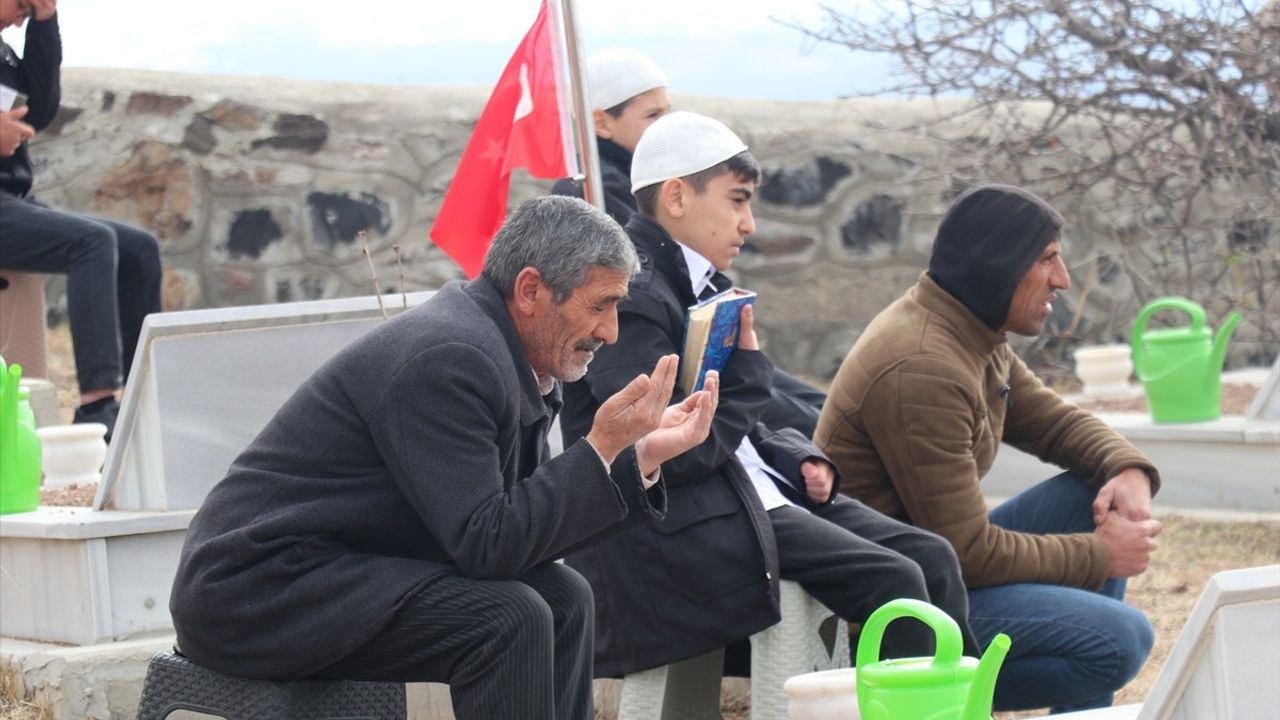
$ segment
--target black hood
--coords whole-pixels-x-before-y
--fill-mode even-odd
[[[946,291],[959,300],[990,328],[998,331],[1005,321],[1017,286],[1046,246],[1059,238],[1063,220],[1060,214],[1039,197],[1024,189],[1003,185],[985,185],[968,190],[957,198],[942,220],[935,239],[928,270],[930,276]]]

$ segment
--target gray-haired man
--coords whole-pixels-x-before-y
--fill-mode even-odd
[[[343,350],[305,382],[234,464],[191,523],[170,602],[181,649],[196,662],[229,674],[275,679],[321,676],[376,680],[448,682],[458,719],[590,720],[592,603],[588,585],[576,572],[552,560],[629,527],[648,522],[665,514],[665,486],[658,481],[658,465],[705,439],[716,402],[716,387],[669,408],[676,358],[667,356],[605,403],[586,437],[547,460],[546,434],[561,402],[558,381],[580,378],[599,347],[617,339],[616,307],[640,265],[628,238],[610,217],[576,199],[544,196],[522,205],[493,240],[480,279],[446,286],[431,300],[392,319]]]

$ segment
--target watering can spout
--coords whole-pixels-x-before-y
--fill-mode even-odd
[[[1224,363],[1226,350],[1235,329],[1241,321],[1242,317],[1238,311],[1233,311],[1219,329],[1215,336],[1207,371],[1215,375],[1221,373]]]
[[[1002,633],[995,636],[980,660],[970,689],[961,720],[990,720],[996,680],[1011,643],[1009,636]]]

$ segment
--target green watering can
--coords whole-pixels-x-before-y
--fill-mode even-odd
[[[959,626],[948,615],[928,603],[912,599],[896,599],[875,610],[862,628],[856,654],[856,671],[857,692],[861,720],[990,720],[996,678],[1010,646],[1010,638],[1002,632],[994,638],[981,659],[961,656],[962,640]],[[915,618],[929,625],[936,637],[935,656],[879,660],[882,635],[890,622],[900,618]]]
[[[25,396],[30,392],[19,387],[22,370],[20,365],[7,366],[0,356],[0,514],[32,511],[38,507],[41,475],[41,444],[35,430],[34,417]]]
[[[1133,363],[1137,377],[1143,384],[1154,423],[1173,423],[1212,420],[1219,417],[1221,400],[1221,372],[1228,343],[1233,332],[1241,320],[1241,313],[1233,311],[1215,335],[1206,325],[1204,309],[1193,301],[1180,297],[1167,297],[1157,299],[1146,305],[1137,316],[1131,338]],[[1147,331],[1147,322],[1152,315],[1162,310],[1175,310],[1189,315],[1191,326]]]

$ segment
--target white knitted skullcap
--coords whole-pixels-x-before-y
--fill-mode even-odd
[[[627,48],[610,48],[592,54],[587,60],[587,73],[589,84],[589,98],[593,109],[608,109],[652,89],[668,85],[666,76],[653,60],[641,52]]]
[[[685,111],[678,111],[664,115],[646,129],[638,143],[633,156],[631,175],[633,193],[642,188],[671,179],[685,177],[710,168],[748,149],[741,139],[724,124],[707,116]]]

